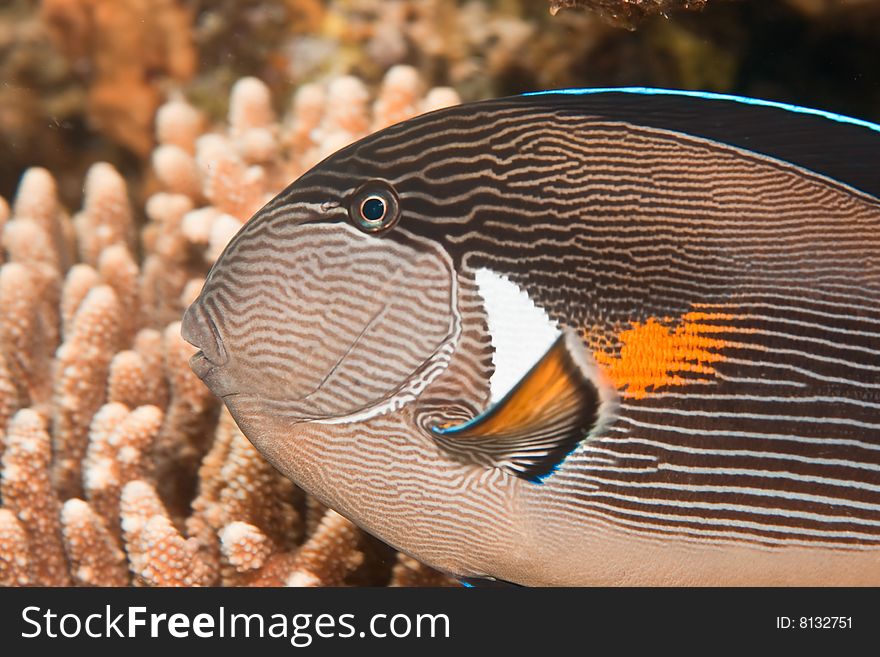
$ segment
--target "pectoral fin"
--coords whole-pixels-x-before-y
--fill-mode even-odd
[[[437,441],[452,452],[467,456],[478,462],[487,462],[527,480],[537,482],[550,473],[584,438],[597,432],[613,411],[615,395],[613,387],[605,381],[599,369],[579,338],[573,331],[566,329],[538,362],[503,399],[482,414],[464,424],[433,428]]]

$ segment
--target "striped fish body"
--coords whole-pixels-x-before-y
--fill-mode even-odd
[[[244,432],[275,466],[317,497],[392,545],[451,574],[529,584],[880,584],[880,128],[858,120],[756,101],[652,90],[546,93],[451,108],[393,126],[337,153],[297,181],[259,212],[230,243],[184,320],[184,336],[202,349],[192,366],[229,408]]]

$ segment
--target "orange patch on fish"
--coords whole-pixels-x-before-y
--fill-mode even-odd
[[[720,338],[715,334],[747,331],[733,326],[713,323],[728,322],[736,317],[729,314],[693,311],[682,315],[679,320],[650,318],[643,323],[635,322],[616,336],[620,346],[617,354],[601,350],[594,351],[595,358],[624,397],[639,399],[660,388],[710,382],[716,373],[715,364],[724,360],[723,349],[738,345]],[[704,377],[683,377],[684,373],[707,375]]]

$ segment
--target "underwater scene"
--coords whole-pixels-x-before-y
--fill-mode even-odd
[[[507,583],[519,585],[880,585],[880,0],[3,0],[0,17],[0,586],[453,586]]]

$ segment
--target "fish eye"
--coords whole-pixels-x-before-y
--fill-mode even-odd
[[[372,180],[359,187],[352,196],[349,208],[349,214],[352,221],[360,230],[370,233],[378,233],[388,229],[396,223],[399,217],[399,202],[396,192],[392,186],[385,181],[377,180]]]
[[[381,197],[375,196],[370,196],[362,202],[360,210],[361,218],[365,221],[372,223],[381,222],[386,213],[386,206]]]

